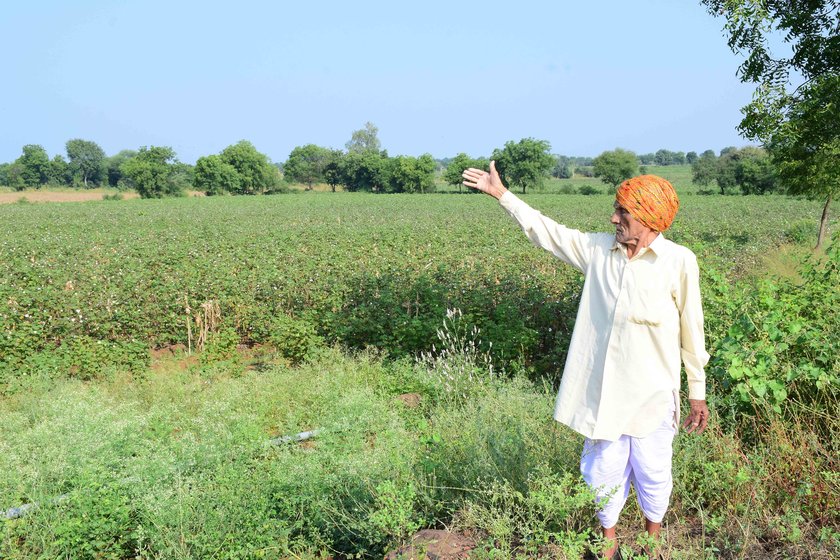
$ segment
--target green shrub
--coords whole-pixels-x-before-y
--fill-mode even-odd
[[[798,283],[788,280],[765,280],[758,282],[754,291],[733,292],[731,296],[739,299],[730,302],[738,311],[722,339],[718,340],[711,353],[713,357],[708,366],[709,375],[719,384],[721,398],[736,410],[751,412],[768,408],[781,415],[786,400],[792,399],[798,404],[814,411],[814,421],[820,423],[820,418],[836,409],[840,392],[840,302],[840,243],[836,238],[823,259],[812,257],[805,260],[798,270],[803,282]]]
[[[315,357],[319,351],[325,347],[325,340],[318,335],[313,325],[306,320],[294,318],[281,314],[274,318],[271,322],[269,341],[276,350],[285,358],[294,364],[298,364],[308,359]]]
[[[233,360],[237,358],[237,347],[240,341],[239,336],[236,330],[230,327],[223,327],[215,332],[210,333],[201,356],[202,363],[209,364]]]

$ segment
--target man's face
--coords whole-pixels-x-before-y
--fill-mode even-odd
[[[652,230],[637,220],[625,209],[616,201],[614,204],[614,212],[611,218],[611,223],[616,227],[616,241],[622,244],[629,245],[636,245],[641,237],[652,231]]]

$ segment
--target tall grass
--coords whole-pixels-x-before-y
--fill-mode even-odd
[[[454,398],[431,368],[409,360],[389,361],[369,352],[352,356],[327,349],[297,367],[283,366],[283,359],[260,371],[247,368],[245,360],[229,368],[163,362],[138,381],[128,376],[90,383],[63,381],[48,390],[19,393],[0,402],[0,512],[24,503],[37,503],[39,508],[19,518],[0,522],[0,556],[14,558],[314,558],[324,554],[376,557],[406,541],[417,528],[446,526],[472,534],[479,541],[475,557],[531,557],[580,558],[585,550],[597,548],[593,498],[578,476],[580,438],[550,419],[554,391],[519,377],[494,376],[470,385],[463,398]],[[836,502],[838,477],[834,442],[816,441],[805,420],[797,423],[773,421],[768,436],[750,447],[716,423],[701,437],[679,434],[675,442],[675,497],[665,523],[665,549],[670,558],[834,557],[840,550]],[[638,553],[635,536],[642,526],[641,514],[631,499],[621,519],[624,552]],[[318,436],[301,444],[269,445],[269,438],[319,428]],[[399,397],[407,392],[419,396],[414,401]]]

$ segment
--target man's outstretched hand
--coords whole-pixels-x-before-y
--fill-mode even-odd
[[[709,411],[705,400],[693,400],[689,399],[690,410],[683,424],[683,426],[689,434],[696,431],[697,434],[701,434],[706,428],[708,424],[709,415]]]
[[[490,161],[490,173],[480,169],[472,168],[467,169],[461,174],[464,179],[463,184],[468,187],[478,190],[498,199],[508,190],[503,184],[495,167],[495,161]]]

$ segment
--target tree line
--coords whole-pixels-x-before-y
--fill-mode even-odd
[[[0,183],[19,190],[49,186],[88,188],[104,186],[136,190],[144,199],[180,195],[190,188],[210,195],[271,193],[282,191],[285,182],[296,182],[311,190],[317,184],[327,184],[332,190],[361,191],[389,193],[427,193],[436,191],[436,177],[461,190],[461,173],[468,167],[487,169],[492,158],[506,183],[525,192],[543,188],[548,178],[571,178],[574,174],[598,177],[611,186],[644,170],[647,160],[659,165],[676,165],[692,162],[696,169],[695,180],[704,186],[717,179],[722,192],[729,192],[751,174],[722,165],[715,167],[720,161],[710,149],[702,154],[677,152],[662,149],[653,154],[639,156],[622,149],[606,152],[595,158],[551,154],[549,141],[528,138],[508,142],[488,157],[472,157],[462,152],[451,158],[436,160],[428,153],[417,157],[401,155],[392,158],[381,147],[376,126],[367,122],[364,128],[354,131],[343,151],[311,144],[295,147],[283,164],[274,164],[245,139],[227,147],[219,153],[198,158],[194,166],[179,162],[173,149],[165,146],[145,146],[135,150],[124,150],[110,157],[93,140],[73,139],[66,142],[66,158],[59,154],[50,159],[42,145],[25,145],[21,156],[13,162],[0,165]],[[721,152],[720,162],[733,160],[742,167],[757,160],[761,169],[766,167],[761,151],[753,148],[738,150],[728,148]],[[770,192],[776,189],[761,183],[755,187],[744,188],[744,192]]]

